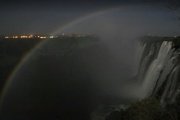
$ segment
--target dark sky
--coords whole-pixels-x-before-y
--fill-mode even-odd
[[[0,7],[0,34],[4,34],[25,33],[50,33],[58,28],[64,24],[73,21],[73,20],[94,12],[118,6],[136,4],[140,4],[163,5],[168,7],[172,5],[174,9],[175,8],[178,2],[178,0],[43,0],[1,0]]]

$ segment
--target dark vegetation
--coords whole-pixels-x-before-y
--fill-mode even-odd
[[[141,101],[140,101],[133,103],[126,109],[125,110],[123,109],[117,111],[117,110],[110,113],[106,118],[106,120],[180,120],[180,96],[178,96],[175,103],[166,105],[167,106],[162,106],[158,100],[154,98],[148,98]]]
[[[157,42],[158,42],[162,43],[160,42],[167,41],[172,41],[177,49],[178,48],[180,47],[180,37],[178,36],[170,37],[166,37],[152,36],[144,36],[146,37],[142,37],[140,40],[143,42],[147,42],[154,43],[155,40],[157,44]]]

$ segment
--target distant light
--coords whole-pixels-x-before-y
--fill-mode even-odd
[[[4,37],[7,39],[10,37],[6,36]]]
[[[17,39],[19,37],[17,36],[12,36],[13,39]]]
[[[55,36],[50,36],[51,39],[55,38],[53,37]]]
[[[21,38],[28,38],[28,36],[23,35],[21,36],[19,37]]]
[[[33,38],[33,35],[29,35],[29,38]]]
[[[48,37],[40,36],[41,39],[46,39]]]

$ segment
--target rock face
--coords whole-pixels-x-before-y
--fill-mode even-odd
[[[103,43],[96,40],[92,40],[91,38],[76,38],[72,38],[68,38],[49,40],[44,43],[40,45],[25,58],[22,63],[19,67],[14,73],[7,84],[3,95],[1,107],[1,120],[42,120],[46,119],[51,120],[58,120],[56,119],[65,120],[86,120],[90,119],[90,114],[95,106],[97,102],[101,100],[102,93],[100,89],[99,91],[98,81],[104,78],[103,76],[107,74],[106,67],[110,68],[113,62],[109,59],[113,58],[109,56],[108,51]]]

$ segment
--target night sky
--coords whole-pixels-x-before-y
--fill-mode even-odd
[[[147,4],[152,6],[155,5],[163,6],[169,8],[172,10],[178,8],[179,4],[178,0],[45,0],[38,0],[2,0],[0,4],[0,34],[5,34],[26,33],[50,33],[54,31],[65,24],[69,23],[77,19],[92,13],[95,12],[119,6],[130,5],[147,5]]]

